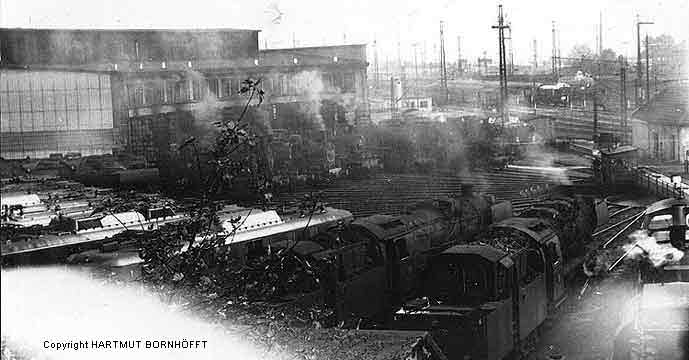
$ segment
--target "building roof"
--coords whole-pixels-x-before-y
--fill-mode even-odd
[[[672,84],[654,98],[650,105],[642,107],[633,113],[632,117],[638,119],[651,123],[656,123],[689,126],[689,87],[685,84]]]
[[[368,44],[362,43],[360,44],[354,44],[338,45],[316,46],[305,47],[287,48],[263,49],[259,51],[264,52],[271,52],[275,51],[282,52],[288,51],[311,50],[325,50],[337,48],[346,48],[350,47],[355,48],[366,47]]]
[[[191,71],[213,72],[240,71],[244,72],[249,71],[264,72],[266,68],[285,67],[336,66],[367,66],[366,58],[348,57],[345,53],[341,56],[322,55],[310,53],[303,53],[298,50],[302,48],[283,50],[261,50],[256,58],[242,57],[244,58],[226,59],[178,61],[121,61],[116,63],[97,63],[81,65],[31,65],[21,66],[3,65],[9,69],[34,70],[46,70],[100,72],[147,73],[173,73]],[[338,47],[332,47],[331,52],[336,52]]]
[[[215,32],[259,32],[262,30],[227,28],[216,28],[194,29],[170,29],[172,28],[164,29],[153,29],[155,28],[143,29],[117,28],[106,29],[100,28],[93,29],[65,28],[8,28],[0,27],[0,31],[6,30],[13,31],[24,31],[28,32],[49,31],[76,32],[155,32],[176,32],[183,33],[181,32],[192,33]]]

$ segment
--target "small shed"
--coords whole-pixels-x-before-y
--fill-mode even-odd
[[[626,145],[613,148],[600,149],[600,160],[598,165],[600,169],[599,173],[602,178],[602,182],[606,184],[632,184],[634,181],[633,174],[633,170],[638,164],[638,148],[631,146]]]

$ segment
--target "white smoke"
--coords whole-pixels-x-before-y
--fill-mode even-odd
[[[623,246],[623,248],[628,254],[628,258],[639,260],[646,259],[655,267],[660,267],[669,264],[678,262],[684,257],[684,252],[674,247],[669,243],[665,243],[659,244],[654,237],[648,235],[645,230],[638,230],[628,236],[633,242]]]
[[[325,125],[321,113],[321,95],[327,90],[328,90],[322,80],[322,74],[318,71],[304,71],[296,74],[293,80],[296,93],[301,95],[307,99],[302,109],[306,116],[312,119],[317,127],[321,130],[325,129]]]
[[[3,359],[10,353],[28,354],[35,359],[249,359],[267,358],[265,354],[246,340],[230,333],[218,325],[212,325],[179,312],[139,285],[117,285],[105,280],[94,278],[88,273],[60,267],[28,268],[2,271],[1,296],[1,327],[3,343],[7,345]],[[205,348],[146,349],[145,344],[146,340],[197,341],[206,341]],[[141,348],[127,349],[92,349],[92,341],[107,341],[132,341],[141,340]],[[89,348],[59,350],[50,348],[51,344],[73,344],[80,341],[88,342]]]

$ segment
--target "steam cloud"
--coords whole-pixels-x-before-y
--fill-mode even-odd
[[[302,112],[308,117],[312,119],[319,130],[325,129],[325,125],[321,113],[321,96],[327,89],[323,82],[321,73],[317,71],[304,71],[297,74],[296,75],[293,80],[295,85],[297,94],[301,94],[306,97],[307,101],[302,108]]]
[[[679,262],[683,258],[684,254],[682,251],[677,249],[668,243],[658,244],[654,237],[647,235],[646,231],[642,230],[639,230],[629,235],[629,237],[633,242],[624,246],[625,252],[629,251],[628,258],[639,260],[647,259],[654,267],[658,267],[673,263]]]

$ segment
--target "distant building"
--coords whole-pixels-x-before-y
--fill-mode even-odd
[[[642,157],[659,161],[684,161],[689,147],[689,83],[670,85],[655,97],[649,107],[645,106],[634,112],[631,117],[632,137],[632,145],[639,148]]]
[[[191,127],[205,121],[236,116],[235,108],[244,106],[245,98],[238,94],[242,81],[248,78],[261,79],[266,96],[261,109],[269,114],[269,127],[282,128],[296,117],[310,116],[312,122],[334,132],[336,126],[356,126],[369,121],[366,79],[366,46],[359,45],[263,50],[258,49],[258,30],[213,29],[209,30],[84,30],[0,29],[0,80],[1,138],[0,155],[4,158],[46,157],[51,153],[79,152],[84,155],[126,152],[142,155],[154,163],[165,159],[170,150],[185,140]]]

